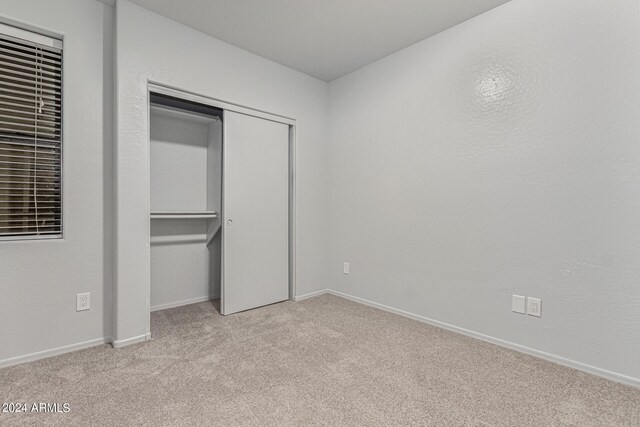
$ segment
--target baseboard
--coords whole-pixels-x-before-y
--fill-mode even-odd
[[[328,289],[318,294],[327,293],[372,307],[396,314],[434,326],[497,345],[546,360],[591,374],[640,389],[640,379],[635,378],[599,368],[559,356],[524,346],[508,341],[442,322],[378,303],[369,300],[344,293]]]
[[[297,302],[301,301],[318,296],[329,293],[329,289],[324,289],[322,290],[302,295],[296,296],[292,299]]]
[[[71,352],[96,346],[105,344],[109,342],[109,338],[100,338],[74,344],[51,349],[3,360],[0,360],[0,368],[8,367],[24,363],[60,355]]]
[[[203,302],[219,298],[219,296],[207,296],[190,299],[184,300],[163,304],[156,305],[151,307],[150,310],[151,312],[158,311],[181,306]]]
[[[111,343],[114,348],[121,348],[130,345],[146,341],[151,339],[151,334],[149,331],[147,334],[121,340],[113,340]]]

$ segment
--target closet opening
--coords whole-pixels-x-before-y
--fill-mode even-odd
[[[296,120],[289,118],[149,83],[149,222],[150,269],[149,298],[151,312],[197,303],[210,303],[220,314],[225,316],[292,299],[295,294],[296,235],[295,224],[295,138]]]
[[[151,311],[155,311],[199,302],[212,301],[218,312],[221,292],[222,244],[221,239],[223,110],[218,108],[162,94],[150,93],[150,142],[149,146],[150,170],[150,301]]]

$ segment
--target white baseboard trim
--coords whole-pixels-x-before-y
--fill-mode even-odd
[[[219,298],[219,296],[206,296],[184,300],[152,306],[150,309],[151,312],[158,311],[181,306],[203,302]]]
[[[71,352],[108,343],[110,340],[107,338],[100,338],[51,349],[16,357],[3,360],[0,360],[0,368],[3,368],[13,366],[24,363],[60,355]]]
[[[640,389],[640,379],[631,377],[621,374],[599,368],[559,356],[524,346],[511,342],[452,325],[419,315],[408,312],[378,303],[369,300],[333,290],[328,289],[318,294],[327,293],[372,307],[396,314],[434,326],[497,345],[546,360],[591,374]],[[316,295],[307,294],[311,297]]]
[[[117,349],[117,348],[121,348],[130,345],[146,341],[151,339],[151,333],[149,332],[144,335],[142,335],[126,339],[120,340],[113,340],[112,342],[112,346]]]
[[[318,291],[301,295],[297,296],[294,296],[293,301],[297,301],[295,302],[301,301],[318,296],[329,293],[331,291],[328,289],[324,289],[319,291]]]

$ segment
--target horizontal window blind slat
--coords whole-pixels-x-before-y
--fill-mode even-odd
[[[59,230],[55,231],[47,232],[46,231],[34,232],[6,233],[0,232],[0,238],[7,240],[11,240],[12,237],[19,238],[28,238],[28,236],[36,236],[36,237],[40,236],[50,238],[54,238],[62,235]]]
[[[46,183],[54,182],[58,183],[59,179],[59,174],[55,174],[39,175],[29,174],[29,171],[20,173],[15,173],[11,171],[0,171],[0,179],[7,180],[11,179],[12,180],[35,180],[39,182]]]
[[[0,165],[18,165],[37,166],[41,166],[45,169],[48,169],[50,167],[59,168],[59,162],[52,163],[50,162],[38,162],[35,158],[33,162],[25,162],[24,159],[15,160],[11,160],[8,156],[0,156]]]
[[[0,139],[2,136],[2,134],[9,136],[11,132],[16,132],[20,133],[20,136],[33,135],[34,138],[38,136],[42,136],[51,139],[57,138],[59,133],[59,129],[50,129],[52,128],[41,129],[35,128],[30,125],[26,126],[21,126],[18,124],[14,124],[15,128],[10,128],[6,122],[0,121]]]
[[[48,77],[55,78],[60,75],[61,69],[60,65],[53,65],[25,59],[20,57],[9,54],[0,48],[0,59],[2,62],[2,67],[9,68],[23,69],[20,67],[27,67],[32,70],[34,75],[42,74]]]
[[[20,186],[21,185],[33,185],[35,184],[44,188],[58,188],[60,185],[54,182],[49,182],[43,181],[34,176],[32,177],[14,177],[20,179],[14,179],[10,181],[6,180],[4,177],[0,177],[0,187],[4,188],[8,185]]]
[[[28,99],[29,101],[33,100],[33,102],[43,100],[52,104],[50,105],[60,105],[60,101],[61,95],[58,93],[50,93],[47,91],[42,92],[40,91],[36,92],[33,88],[22,88],[18,85],[11,85],[0,82],[0,91],[11,94],[20,96],[22,100]]]
[[[27,80],[30,82],[36,81],[36,75],[32,68],[16,64],[0,63],[0,71],[3,79],[10,79],[14,80],[19,79]],[[62,76],[56,74],[38,73],[37,76],[37,81],[54,86],[60,86],[60,80]],[[0,62],[2,59],[2,55],[0,55]]]
[[[3,141],[0,134],[0,155],[7,154],[28,155],[23,153],[35,154],[33,153],[59,157],[61,154],[61,146],[59,143],[56,145],[50,142],[45,142],[32,138],[29,144],[29,139],[25,139],[18,141]]]
[[[39,155],[46,155],[55,157],[59,157],[61,154],[61,147],[59,146],[54,147],[44,146],[35,143],[31,145],[14,145],[6,144],[0,139],[0,155],[7,154],[16,154],[27,153],[31,154],[36,153]]]
[[[34,207],[16,206],[12,206],[11,210],[6,209],[4,210],[0,210],[0,214],[5,213],[22,213],[26,215],[40,215],[41,212],[54,212],[56,216],[61,214],[61,206],[50,206],[45,208],[41,207],[37,209]]]
[[[41,212],[47,212],[52,211],[58,214],[60,213],[61,207],[59,206],[51,206],[45,209],[40,209],[36,210],[35,208],[27,206],[14,206],[10,207],[0,207],[0,214],[14,214],[12,213],[21,214],[38,214]]]
[[[43,83],[42,84],[36,76],[30,84],[24,84],[25,80],[21,79],[13,79],[9,76],[3,74],[0,78],[0,85],[9,88],[25,89],[29,92],[36,92],[39,94],[48,94],[51,96],[59,97],[61,92],[59,88],[51,84],[52,88],[46,87]]]
[[[55,214],[53,215],[43,215],[42,218],[38,218],[39,214],[36,215],[28,216],[13,217],[15,216],[10,217],[6,217],[0,216],[0,224],[4,223],[17,222],[29,222],[34,221],[51,223],[55,224],[55,223],[60,221],[60,216]]]
[[[27,59],[16,56],[11,54],[10,50],[5,49],[5,50],[0,49],[0,60],[3,60],[4,66],[9,67],[20,66],[33,71],[37,71],[53,76],[61,74],[61,63],[57,66],[50,66],[44,65],[43,67],[39,67],[35,59]]]
[[[34,76],[35,75],[28,76],[26,75],[22,77],[16,76],[8,70],[0,68],[2,72],[0,79],[8,84],[13,84],[10,82],[18,82],[14,84],[26,84],[27,87],[33,87],[35,86],[40,87],[47,88],[54,91],[59,88],[58,82],[51,82],[44,79],[40,75]]]
[[[41,131],[36,133],[33,129],[22,128],[18,129],[9,129],[5,126],[4,128],[0,127],[0,142],[4,138],[20,138],[24,140],[45,139],[49,140],[51,144],[51,142],[55,142],[56,139],[59,138],[59,133]],[[9,132],[20,132],[15,135]]]
[[[35,145],[32,150],[12,150],[14,151],[0,148],[0,158],[10,159],[14,158],[21,159],[26,159],[30,160],[36,158],[40,160],[59,163],[60,161],[60,152],[49,151],[41,150]]]
[[[4,226],[0,227],[0,230],[14,230],[17,228],[31,229],[32,228],[36,229],[41,228],[46,228],[50,229],[52,228],[56,228],[56,229],[60,227],[60,224],[45,225],[37,224],[35,225],[26,225],[22,227],[18,226],[19,227],[13,226],[7,226],[9,227]]]
[[[25,187],[16,189],[16,188],[7,189],[7,188],[3,186],[7,184],[1,184],[3,185],[2,189],[3,193],[16,191],[26,192],[34,190],[34,182],[25,183]],[[50,187],[46,184],[38,183],[35,187],[37,191],[58,192],[58,194],[61,190],[60,186],[52,186]]]
[[[35,159],[49,163],[54,162],[59,165],[60,161],[60,154],[53,154],[40,151],[34,153],[34,151],[30,152],[30,153],[26,151],[22,152],[16,152],[4,151],[0,149],[0,159],[8,160],[13,159],[30,160]]]
[[[25,161],[36,160],[39,162],[46,164],[54,164],[58,165],[60,163],[60,159],[59,155],[57,156],[50,156],[47,154],[39,153],[30,157],[26,156],[22,157],[23,156],[16,156],[8,155],[1,151],[0,152],[0,160],[9,161],[13,159],[17,159],[20,161]],[[21,154],[25,153],[18,153]]]
[[[38,210],[41,207],[46,207],[44,208],[50,209],[53,205],[58,206],[59,204],[60,203],[49,201],[40,201],[36,204],[34,200],[26,201],[18,201],[9,200],[1,202],[4,204],[15,205],[17,204],[26,205],[28,205],[34,207],[38,206]]]
[[[26,171],[35,174],[41,172],[50,173],[56,173],[61,170],[59,164],[45,163],[41,163],[11,162],[4,160],[0,157],[0,170],[5,170],[9,169],[19,171]]]
[[[59,131],[59,127],[55,126],[41,125],[39,121],[35,121],[34,123],[18,123],[14,121],[13,122],[2,119],[0,119],[0,132],[2,131],[7,132],[15,129],[12,127],[8,127],[8,125],[15,126],[15,128],[26,129],[31,129],[38,130],[38,134],[49,135],[56,135],[56,132]]]
[[[36,99],[35,93],[33,96],[20,96],[13,94],[9,94],[2,91],[0,94],[0,106],[6,109],[21,111],[33,111],[34,107],[39,99]],[[42,114],[57,115],[61,114],[61,106],[56,104],[52,101],[50,101],[41,106],[38,101],[38,108],[42,110]]]
[[[0,217],[0,227],[13,228],[17,226],[11,224],[22,224],[29,227],[34,226],[29,223],[37,223],[41,226],[45,226],[50,227],[60,225],[61,221],[53,219],[48,218],[42,219],[35,218],[25,219],[15,219],[5,220]]]
[[[36,48],[48,54],[59,56],[61,55],[62,49],[58,47],[51,46],[37,43],[31,40],[28,40],[15,37],[16,36],[3,35],[2,39],[1,37],[2,42],[10,44],[17,45],[32,49]]]
[[[0,144],[12,145],[14,146],[31,147],[37,144],[38,148],[60,149],[61,145],[59,140],[48,138],[36,137],[38,138],[30,137],[18,136],[4,135],[0,132]],[[31,142],[24,142],[29,141]]]
[[[16,181],[28,181],[29,184],[33,184],[34,181],[41,185],[45,186],[51,184],[53,180],[57,180],[56,174],[48,174],[41,177],[32,169],[25,168],[25,169],[20,170],[28,172],[27,174],[11,173],[3,172],[3,176],[0,176],[0,181],[5,180],[6,183],[9,178],[14,185],[20,184]],[[59,168],[54,171],[55,173],[61,169]],[[47,171],[50,172],[54,170],[50,169]]]
[[[15,45],[10,45],[0,40],[0,52],[1,52],[14,58],[21,58],[28,61],[33,61],[36,65],[40,65],[58,69],[61,61],[61,57],[55,56],[41,50],[36,50],[30,51],[19,46]]]
[[[41,165],[36,165],[38,166],[32,168],[30,164],[27,168],[24,164],[15,165],[17,167],[13,167],[14,165],[3,163],[4,164],[0,164],[0,171],[6,172],[9,171],[28,172],[34,174],[38,174],[42,173],[50,176],[53,175],[57,175],[61,172],[59,167],[49,167]]]
[[[34,72],[33,68],[18,64],[10,64],[6,62],[0,62],[0,72],[3,76],[10,77],[16,77],[29,79],[34,77]],[[44,82],[55,85],[59,85],[61,77],[59,74],[51,73],[46,73],[40,72],[38,75],[38,80]],[[1,55],[0,56],[0,60],[2,60]]]
[[[0,101],[0,113],[6,117],[12,117],[25,119],[36,120],[36,119],[59,123],[61,120],[60,114],[51,113],[41,112],[35,107],[35,103],[29,106],[24,105],[24,108],[20,108],[16,106],[9,108]]]
[[[36,71],[43,77],[59,82],[61,79],[61,75],[60,70],[50,70],[42,68],[35,70],[32,63],[25,61],[17,60],[1,53],[0,54],[0,67],[4,70],[13,73],[18,73],[18,70],[24,71],[26,76],[27,74],[34,75]]]
[[[40,66],[45,67],[52,69],[59,69],[61,60],[56,58],[50,58],[37,52],[30,53],[21,51],[18,49],[14,49],[9,47],[5,44],[0,43],[0,52],[10,57],[11,59],[16,58],[21,58],[25,61],[33,63],[35,66],[40,67]]]
[[[8,47],[13,47],[35,52],[35,51],[39,52],[43,55],[48,56],[59,59],[61,56],[61,50],[47,46],[42,45],[38,45],[32,42],[28,42],[26,43],[18,39],[5,36],[6,37],[0,38],[0,45]]]
[[[60,154],[59,150],[47,149],[42,149],[35,144],[31,149],[26,149],[8,148],[2,147],[2,142],[0,142],[0,156],[15,156],[34,155],[48,157],[55,159],[59,158]]]
[[[26,176],[15,176],[11,177],[0,177],[0,179],[5,180],[9,179],[16,180],[22,180],[26,181],[29,180],[28,184],[33,185],[34,183],[39,186],[46,187],[52,186],[56,186],[56,188],[60,186],[60,182],[59,177],[51,177],[51,179],[41,179],[35,176],[30,177]],[[6,183],[2,183],[3,187],[7,185]]]
[[[41,211],[41,213],[28,215],[19,216],[4,216],[0,215],[0,223],[4,221],[20,220],[27,221],[31,220],[33,217],[34,219],[38,216],[43,214],[42,219],[48,221],[55,221],[61,219],[59,212],[55,212],[50,214],[46,214],[45,211]]]
[[[35,98],[27,98],[8,95],[4,93],[0,92],[0,104],[4,107],[21,107],[25,109],[34,107],[36,101]],[[42,110],[43,114],[56,115],[56,116],[61,114],[61,105],[55,105],[50,102],[42,106]]]
[[[50,130],[60,130],[60,125],[59,121],[46,119],[41,118],[37,115],[30,120],[27,118],[14,116],[10,116],[6,115],[0,115],[0,123],[7,125],[12,125],[31,128],[35,129],[40,128],[44,128]]]
[[[60,165],[59,167],[60,162],[42,162],[38,161],[30,162],[25,162],[23,158],[20,163],[7,160],[9,158],[0,156],[0,167],[3,167],[7,165],[18,165],[25,169],[33,170],[32,166],[45,170],[60,170]]]
[[[0,194],[0,199],[3,198],[10,197],[17,198],[21,198],[30,197],[36,195],[36,193],[39,198],[44,198],[49,199],[58,197],[59,190],[58,192],[57,190],[55,194],[51,194],[47,192],[40,193],[32,191],[26,193],[22,194]],[[46,200],[49,201],[51,200]]]
[[[0,119],[11,122],[16,121],[22,123],[46,123],[50,128],[55,129],[60,129],[60,117],[53,117],[51,118],[42,116],[35,112],[30,113],[21,111],[14,110],[13,112],[8,112],[0,110]]]
[[[38,135],[36,138],[35,134],[31,137],[24,135],[14,136],[10,137],[16,141],[9,141],[8,135],[3,135],[0,131],[0,146],[11,147],[18,147],[24,150],[29,150],[33,153],[35,149],[40,153],[46,154],[47,153],[55,153],[60,154],[62,146],[60,142],[50,138],[42,138]]]
[[[11,156],[7,156],[0,153],[0,162],[3,162],[3,164],[17,164],[11,159],[17,159],[18,164],[26,164],[36,166],[58,166],[59,163],[58,159],[52,159],[44,158],[41,156],[36,158],[36,157]]]

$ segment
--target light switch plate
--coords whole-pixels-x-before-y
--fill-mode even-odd
[[[524,314],[525,314],[525,304],[526,298],[525,296],[515,295],[515,293],[512,297],[512,311],[517,313]]]
[[[527,314],[531,316],[540,317],[541,317],[541,299],[528,297],[530,298],[527,298]]]

